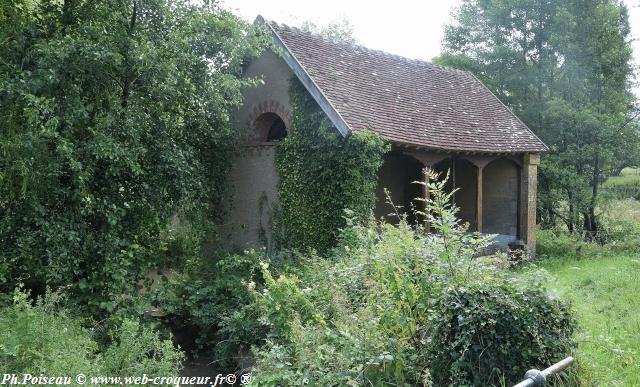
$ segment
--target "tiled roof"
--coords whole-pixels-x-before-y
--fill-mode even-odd
[[[434,65],[420,60],[413,60],[351,44],[334,42],[315,34],[272,22],[267,22],[293,58],[306,72],[333,109],[351,131],[367,129],[396,144],[416,146],[442,150],[497,153],[540,152],[548,150],[539,138],[505,106],[471,73]]]

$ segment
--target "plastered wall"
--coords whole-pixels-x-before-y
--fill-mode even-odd
[[[417,181],[421,179],[420,171],[422,167],[420,163],[408,156],[397,153],[390,153],[384,156],[383,164],[378,172],[378,182],[376,190],[376,206],[374,212],[376,219],[382,218],[391,223],[395,223],[398,221],[397,216],[393,215],[394,209],[387,201],[384,190],[388,190],[392,201],[400,213],[410,213],[409,209],[411,205],[420,206],[420,202],[411,202],[414,197],[421,197],[421,186],[415,184],[411,184],[412,181]],[[409,216],[409,222],[414,221],[413,216]]]
[[[484,167],[483,176],[483,232],[488,233],[516,236],[518,229],[518,196],[519,190],[518,167],[514,162],[504,159],[498,159],[490,163]]]
[[[223,228],[224,238],[229,248],[236,249],[265,246],[269,248],[271,244],[270,221],[277,198],[278,179],[274,159],[277,143],[267,143],[263,133],[255,128],[255,121],[263,113],[276,113],[284,122],[288,129],[291,122],[291,112],[288,91],[289,83],[292,73],[284,61],[272,51],[266,51],[263,55],[252,62],[245,68],[245,76],[250,77],[259,77],[262,81],[258,86],[245,89],[243,93],[244,103],[233,116],[234,125],[241,135],[241,145],[232,167],[229,181],[230,187],[227,199],[227,215]]]

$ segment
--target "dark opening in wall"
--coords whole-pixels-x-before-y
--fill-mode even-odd
[[[281,117],[276,114],[271,112],[267,112],[260,115],[255,122],[255,127],[263,141],[271,142],[280,140],[286,137],[287,133],[286,125],[285,124]]]
[[[392,152],[385,155],[383,164],[378,172],[378,180],[376,193],[377,199],[374,215],[378,219],[383,218],[390,223],[397,224],[399,220],[395,215],[394,210],[399,209],[402,215],[406,215],[409,224],[424,223],[424,219],[415,212],[424,212],[424,202],[418,199],[424,197],[423,186],[412,182],[423,180],[422,169],[425,167],[413,157],[397,152]],[[388,203],[384,190],[387,190],[395,208]]]
[[[433,167],[434,171],[440,174],[440,179],[444,179],[448,172],[449,178],[445,186],[445,191],[450,192],[456,190],[453,194],[451,199],[458,208],[458,212],[457,217],[463,222],[469,223],[470,230],[473,231],[477,229],[477,224],[476,220],[477,212],[477,188],[478,168],[473,164],[467,160],[462,158],[449,158],[436,163]]]

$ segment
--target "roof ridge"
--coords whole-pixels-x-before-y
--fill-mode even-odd
[[[284,23],[279,23],[273,20],[266,19],[259,15],[257,19],[276,27],[287,29],[297,33],[301,33],[313,36],[322,40],[328,43],[361,49],[370,53],[381,55],[396,59],[407,63],[420,64],[432,67],[444,71],[467,74],[468,71],[446,66],[435,64],[427,60],[415,58],[411,58],[377,49],[368,47],[362,44],[333,40],[322,35],[311,31],[307,31],[297,26],[290,26]]]
[[[258,17],[255,22],[265,26],[270,32],[276,47],[284,49],[282,58],[343,136],[365,129],[370,130],[392,143],[459,152],[502,153],[539,153],[549,150],[542,141],[471,72],[449,68],[418,59],[412,59],[348,42],[341,42],[295,27]]]

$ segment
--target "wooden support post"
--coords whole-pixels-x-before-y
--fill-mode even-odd
[[[478,166],[477,175],[477,201],[476,206],[477,204],[476,210],[477,208],[476,215],[476,232],[482,233],[483,226],[482,221],[483,223],[483,170],[484,166]]]
[[[537,172],[537,168],[540,162],[540,158],[539,154],[526,154],[523,158],[520,180],[521,185],[520,192],[520,227],[519,238],[527,245],[530,255],[535,256],[536,239],[535,235],[536,221],[536,208]]]
[[[429,203],[430,195],[428,185],[430,182],[429,171],[430,171],[428,166],[423,169],[424,183],[425,183],[423,191],[423,197],[425,200],[424,204],[425,206],[424,210],[425,214],[425,231],[430,233],[430,224],[428,220],[429,208]]]
[[[451,176],[452,188],[453,192],[452,199],[452,204],[455,205],[456,203],[456,193],[455,189],[457,188],[456,175],[456,170],[455,166],[456,162],[456,158],[452,158],[451,161],[451,172],[450,170]]]

